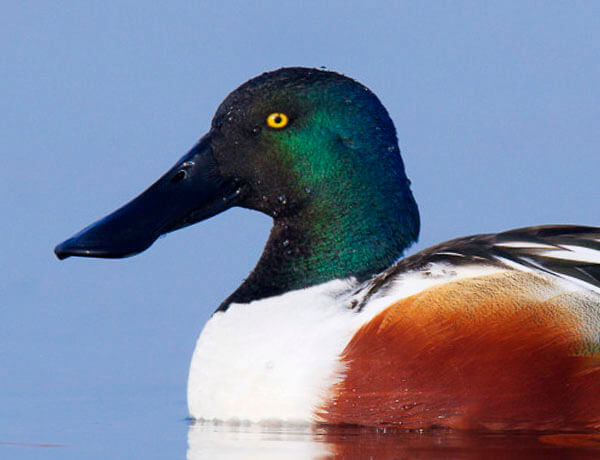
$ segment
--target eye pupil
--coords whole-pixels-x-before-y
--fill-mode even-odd
[[[268,116],[266,121],[268,126],[272,128],[279,129],[283,128],[287,126],[289,120],[287,115],[282,112],[274,112]]]

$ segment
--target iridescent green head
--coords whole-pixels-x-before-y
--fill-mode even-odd
[[[296,212],[298,207],[309,205],[326,209],[334,207],[339,209],[338,217],[345,213],[341,202],[369,199],[374,206],[379,200],[376,195],[400,199],[404,205],[401,212],[406,220],[404,236],[407,240],[414,240],[418,232],[418,220],[399,152],[394,126],[386,110],[374,94],[358,82],[333,72],[301,68],[286,68],[264,74],[247,82],[228,96],[219,108],[213,121],[215,155],[224,172],[242,178],[254,191],[244,203],[249,207],[262,211],[275,217]],[[285,195],[287,199],[286,205],[282,206],[278,198]]]
[[[148,247],[158,235],[204,219],[234,205],[258,210],[274,217],[274,227],[264,252],[256,268],[245,282],[227,301],[243,302],[335,279],[353,276],[364,279],[377,273],[393,263],[418,236],[419,216],[404,169],[393,124],[386,110],[374,94],[358,82],[334,72],[303,68],[285,68],[263,74],[245,83],[229,95],[218,109],[209,132],[192,150],[143,195],[89,229],[56,248],[58,256],[81,255],[111,257],[130,255]],[[126,208],[140,209],[138,200],[150,209],[163,202],[170,211],[160,214],[160,222],[135,243],[123,244],[123,238],[108,237],[103,227],[111,227],[113,234],[118,221],[131,214]],[[91,231],[97,243],[99,234],[105,235],[103,244],[92,247],[84,237]],[[132,242],[131,221],[128,233],[122,232]],[[152,189],[167,190],[167,198]]]

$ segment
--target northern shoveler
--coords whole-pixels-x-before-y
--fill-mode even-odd
[[[600,228],[577,226],[542,226],[456,239],[402,259],[403,251],[418,239],[419,217],[398,147],[395,129],[386,109],[366,86],[334,72],[303,68],[285,68],[259,75],[232,92],[218,108],[209,132],[157,182],[131,202],[56,247],[56,256],[125,257],[146,250],[160,235],[202,221],[235,205],[256,210],[273,217],[274,225],[261,258],[249,277],[218,307],[200,335],[191,364],[188,387],[189,410],[192,417],[206,419],[400,426],[418,428],[437,426],[474,429],[584,430],[600,428]]]

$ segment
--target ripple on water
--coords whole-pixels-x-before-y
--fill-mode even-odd
[[[461,432],[447,430],[411,431],[386,428],[322,427],[276,423],[260,424],[196,422],[189,427],[187,460],[212,459],[259,459],[263,460],[280,459],[292,460],[307,459],[332,460],[346,459],[350,460],[373,459],[381,460],[404,459],[432,460],[443,459],[469,460],[480,459],[490,460],[497,459],[525,460],[534,459],[600,458],[600,434],[557,434],[513,433],[509,434]]]

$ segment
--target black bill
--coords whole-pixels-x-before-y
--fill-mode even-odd
[[[211,217],[229,208],[235,204],[241,191],[239,183],[235,179],[222,177],[211,150],[211,137],[210,132],[185,156],[155,183],[135,199],[104,218],[87,227],[55,248],[55,253],[60,260],[71,256],[113,258],[120,258],[134,255],[147,249],[161,235]]]

